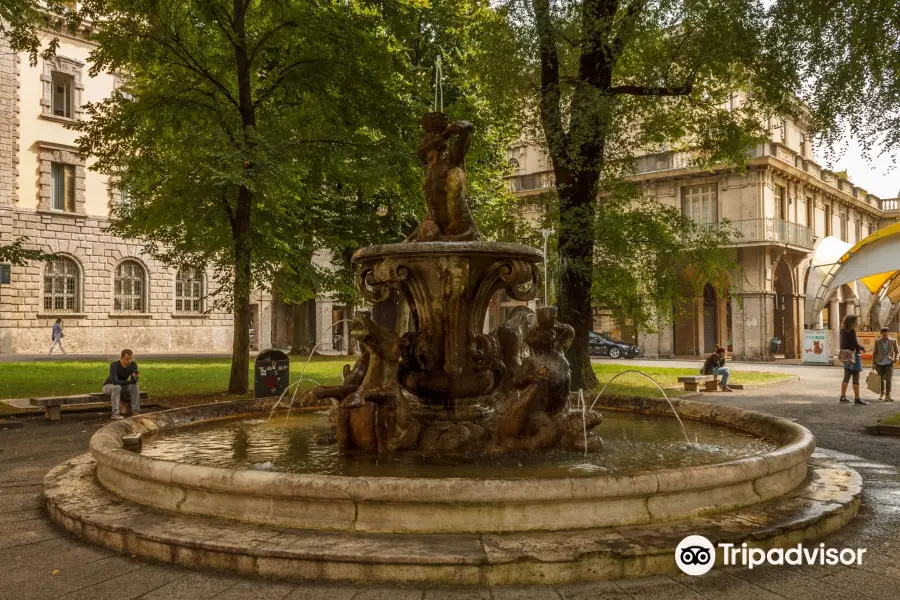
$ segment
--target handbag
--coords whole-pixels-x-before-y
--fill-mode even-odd
[[[876,394],[881,394],[882,390],[882,376],[873,368],[867,376],[866,381],[866,385],[867,389]]]
[[[849,349],[841,349],[838,358],[840,362],[845,363],[849,363],[853,361],[855,352]]]

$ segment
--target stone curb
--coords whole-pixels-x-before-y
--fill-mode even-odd
[[[879,423],[874,426],[878,434],[882,435],[895,436],[900,436],[900,426],[890,425],[884,425]]]
[[[122,552],[157,561],[197,568],[209,568],[280,579],[364,583],[443,584],[458,585],[555,584],[675,573],[674,548],[686,535],[703,535],[714,543],[727,542],[765,548],[790,546],[834,532],[857,516],[862,485],[861,476],[843,462],[816,455],[805,483],[781,498],[721,515],[661,524],[568,531],[482,535],[456,534],[399,535],[289,530],[171,513],[124,501],[101,487],[95,477],[96,463],[86,454],[55,467],[45,478],[45,504],[51,519],[77,537]]]

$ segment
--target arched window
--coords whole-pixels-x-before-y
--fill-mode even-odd
[[[44,280],[44,310],[55,312],[73,312],[78,311],[80,283],[80,277],[78,268],[74,261],[65,257],[58,257],[45,263]]]
[[[176,276],[175,305],[176,312],[181,313],[198,313],[202,312],[203,287],[203,275],[201,271],[194,267],[183,267],[178,272]]]
[[[114,285],[114,312],[133,312],[140,313],[146,311],[145,299],[146,283],[146,276],[143,267],[137,262],[133,260],[125,260],[116,267]]]

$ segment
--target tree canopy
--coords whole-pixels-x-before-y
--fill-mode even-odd
[[[114,208],[113,232],[145,243],[152,254],[169,264],[208,266],[216,271],[220,303],[234,310],[235,320],[231,392],[246,392],[249,343],[249,297],[252,286],[268,287],[275,280],[284,298],[302,301],[322,286],[321,275],[310,263],[314,248],[329,247],[345,262],[355,245],[389,240],[409,217],[421,212],[421,170],[414,151],[420,137],[420,115],[432,106],[432,66],[438,53],[445,54],[449,75],[445,91],[445,110],[477,121],[485,159],[475,161],[474,170],[493,174],[503,160],[491,154],[504,147],[511,127],[505,97],[489,97],[486,78],[499,76],[499,69],[478,69],[486,54],[477,44],[490,28],[494,44],[505,37],[497,31],[508,26],[485,0],[423,2],[419,0],[327,2],[308,0],[215,0],[87,0],[84,12],[103,22],[92,57],[92,70],[120,73],[125,83],[111,98],[85,107],[91,119],[79,124],[81,149],[96,158],[93,168],[116,178],[130,200]],[[378,206],[386,208],[388,219],[374,218]],[[472,178],[476,197],[483,177]]]
[[[771,47],[786,61],[793,61],[798,72],[796,92],[810,106],[812,130],[818,134],[824,148],[840,147],[841,136],[848,134],[857,140],[868,158],[874,151],[884,151],[896,160],[896,150],[900,144],[900,13],[896,0],[776,0],[771,7],[770,19],[772,26]]]
[[[292,1],[88,0],[84,11],[105,24],[98,34],[99,47],[92,53],[92,70],[120,73],[127,84],[109,99],[86,106],[91,119],[79,124],[81,149],[97,159],[93,168],[119,179],[130,200],[115,208],[114,233],[145,242],[151,252],[169,264],[193,264],[215,268],[221,296],[235,316],[232,378],[229,391],[246,392],[249,343],[249,296],[253,284],[272,280],[286,262],[296,265],[309,255],[301,233],[313,227],[311,206],[335,165],[364,156],[390,164],[401,146],[403,124],[411,120],[413,108],[407,79],[393,74],[404,71],[403,50],[392,38],[390,25],[375,5],[363,2],[331,3]]]
[[[517,30],[532,109],[530,127],[534,139],[548,151],[559,198],[558,249],[561,265],[559,296],[560,317],[576,329],[576,337],[568,353],[575,386],[590,388],[597,382],[590,367],[587,337],[592,325],[592,305],[612,300],[633,311],[638,318],[645,316],[639,305],[661,289],[641,273],[661,275],[652,262],[670,260],[673,247],[687,254],[690,244],[671,245],[676,234],[706,249],[715,240],[690,231],[690,223],[676,220],[669,229],[654,229],[675,216],[623,185],[634,170],[636,154],[693,148],[696,165],[725,162],[738,165],[747,159],[747,149],[761,139],[766,114],[795,114],[800,109],[792,93],[797,71],[784,55],[770,51],[768,17],[761,3],[750,0],[509,0],[505,5]],[[707,259],[708,272],[727,267],[717,253],[697,252],[692,261]],[[603,235],[622,244],[625,253],[610,252]],[[641,243],[629,243],[626,226],[645,228],[631,233]],[[729,101],[737,89],[743,92],[740,102]],[[653,237],[641,235],[648,230],[667,234]],[[627,261],[606,260],[627,255]]]

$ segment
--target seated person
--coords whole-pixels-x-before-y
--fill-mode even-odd
[[[124,418],[120,414],[120,402],[123,391],[129,395],[132,414],[140,414],[140,393],[138,385],[139,372],[137,364],[133,360],[133,352],[129,348],[121,351],[120,359],[110,364],[109,375],[103,386],[103,393],[111,395],[112,415],[111,420],[120,420]]]
[[[729,379],[730,371],[727,367],[724,367],[726,350],[722,347],[716,344],[716,351],[707,357],[701,370],[701,374],[710,375],[717,375],[721,376],[720,387],[721,391],[729,392],[733,391],[727,384]]]

